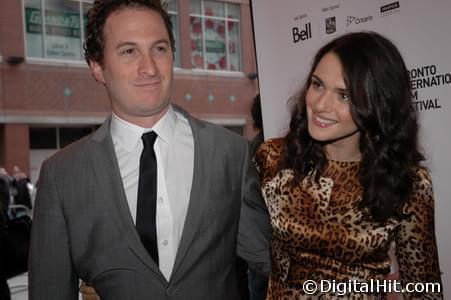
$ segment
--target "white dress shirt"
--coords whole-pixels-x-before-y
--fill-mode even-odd
[[[193,176],[194,160],[194,142],[191,128],[187,120],[181,113],[175,112],[171,105],[166,114],[151,128],[143,128],[125,121],[113,113],[111,120],[111,133],[129,209],[135,223],[136,222],[137,197],[139,178],[139,170],[140,156],[143,149],[143,145],[141,137],[143,133],[154,130],[158,135],[154,146],[157,162],[157,234],[159,261],[159,267],[165,278],[169,281],[181,236],[187,212]]]

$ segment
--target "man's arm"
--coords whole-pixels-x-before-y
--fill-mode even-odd
[[[237,252],[239,256],[246,260],[250,268],[262,274],[268,275],[270,271],[270,220],[267,208],[263,200],[261,193],[260,184],[257,171],[254,165],[250,160],[247,154],[244,163],[244,170],[242,186],[242,199],[237,248]]]
[[[42,165],[37,194],[35,204],[31,239],[29,263],[29,296],[30,300],[74,300],[78,299],[78,280],[73,271],[71,259],[69,237],[65,220],[55,182],[58,179],[52,170],[51,165],[47,162]]]

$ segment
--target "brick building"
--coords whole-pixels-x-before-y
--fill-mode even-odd
[[[110,109],[106,93],[103,86],[94,81],[83,58],[82,45],[87,9],[91,6],[92,0],[0,0],[0,165],[11,171],[13,165],[18,165],[31,175],[33,181],[37,179],[40,164],[44,159],[65,145],[89,133],[102,123]],[[172,101],[199,117],[228,127],[248,137],[252,136],[253,132],[249,109],[258,85],[252,78],[256,71],[250,7],[249,0],[169,0],[167,8],[173,19],[177,50],[175,60],[174,88]]]

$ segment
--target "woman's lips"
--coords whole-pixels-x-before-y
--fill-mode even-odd
[[[315,114],[312,119],[313,123],[318,126],[324,128],[332,125],[336,123],[337,123],[337,121],[329,119],[322,117],[319,116]]]

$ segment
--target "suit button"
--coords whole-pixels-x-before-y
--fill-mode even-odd
[[[174,287],[171,287],[167,288],[166,292],[168,296],[174,296],[178,291],[178,289]]]

